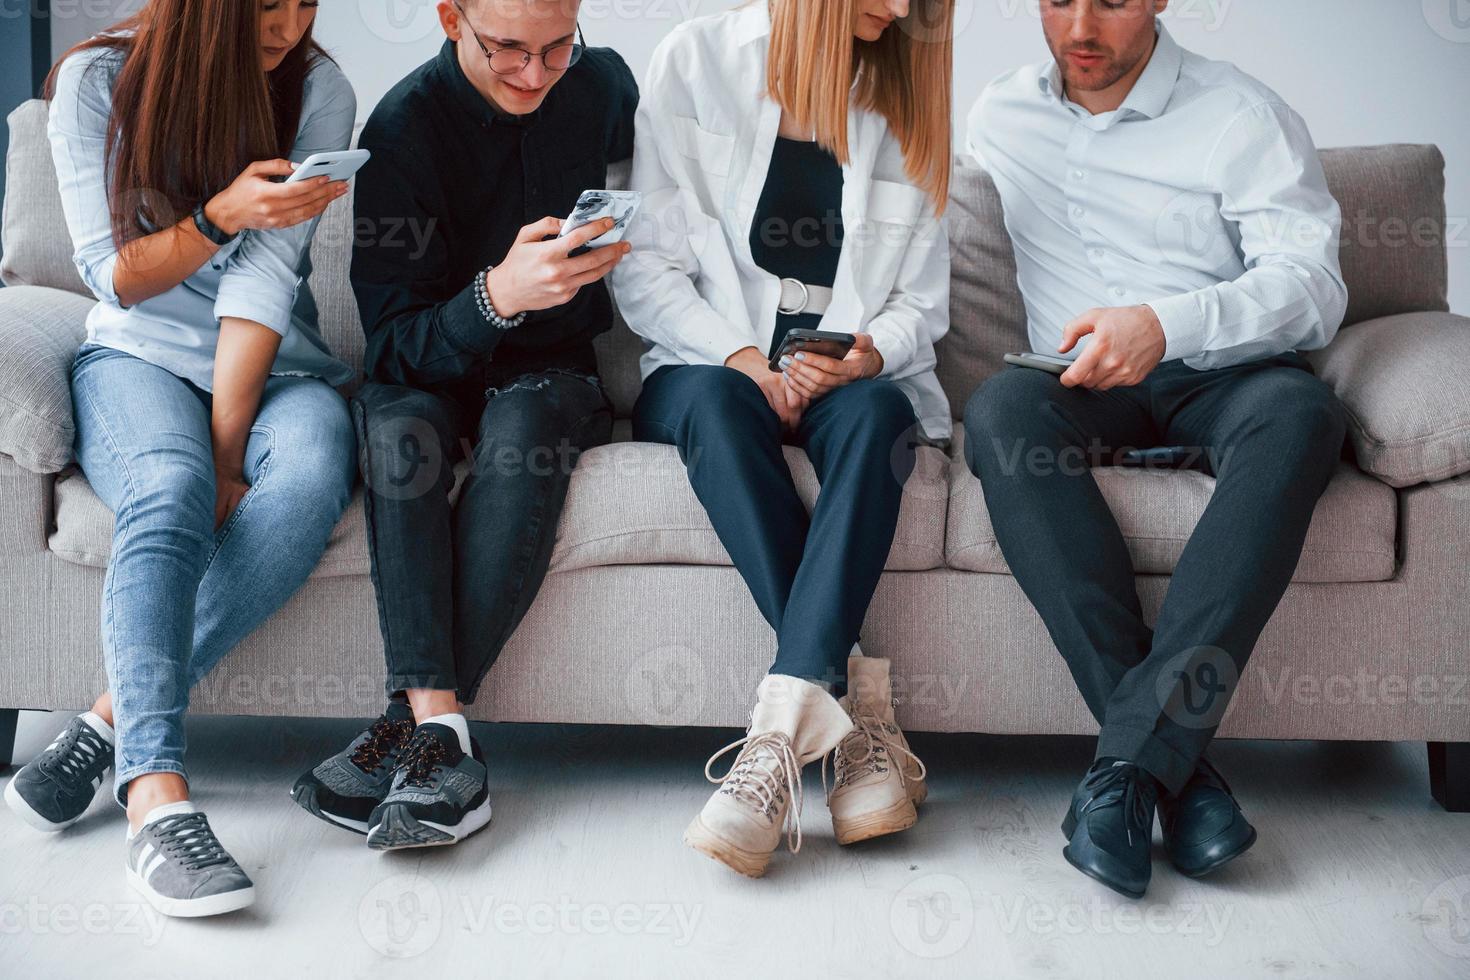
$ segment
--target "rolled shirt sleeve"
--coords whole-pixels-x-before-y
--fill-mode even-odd
[[[290,328],[295,301],[301,281],[300,270],[320,218],[286,228],[245,231],[222,272],[214,307],[216,320],[232,317],[257,322],[285,337]],[[314,153],[343,150],[350,146],[356,115],[356,100],[353,90],[337,65],[323,59],[308,75],[304,94],[303,120],[289,158],[299,164]]]
[[[119,303],[113,280],[118,253],[113,241],[108,193],[109,178],[106,163],[106,141],[111,109],[111,79],[121,62],[121,55],[106,47],[75,53],[61,64],[50,104],[47,129],[65,218],[74,248],[73,261],[84,283],[100,302],[116,307]]]

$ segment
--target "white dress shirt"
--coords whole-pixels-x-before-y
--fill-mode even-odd
[[[755,265],[748,240],[776,141],[782,109],[765,92],[770,19],[763,3],[685,22],[660,43],[642,86],[630,187],[644,193],[642,207],[626,235],[634,249],[611,275],[617,304],[628,325],[649,344],[641,363],[643,377],[668,364],[720,364],[747,345],[766,353],[773,339],[780,291],[778,278]],[[821,322],[821,330],[869,333],[884,362],[882,377],[892,380],[910,397],[926,437],[945,440],[952,430],[949,405],[934,373],[934,343],[949,330],[949,252],[947,236],[927,196],[906,178],[901,150],[881,115],[856,109],[849,112],[849,163],[843,167],[842,216],[845,230],[832,301]]]
[[[968,148],[997,183],[1014,246],[1033,350],[1055,354],[1066,323],[1090,308],[1147,304],[1157,313],[1167,340],[1165,360],[1179,359],[1200,370],[1237,364],[1297,349],[1318,349],[1331,341],[1346,311],[1347,295],[1338,260],[1340,209],[1329,193],[1314,143],[1303,120],[1271,90],[1229,64],[1212,61],[1182,49],[1159,23],[1156,50],[1121,108],[1095,116],[1065,97],[1057,64],[1050,61],[1012,71],[987,86],[968,118]]]

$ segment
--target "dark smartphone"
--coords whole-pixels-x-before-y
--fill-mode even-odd
[[[1167,446],[1130,450],[1122,454],[1120,461],[1121,465],[1127,467],[1158,469],[1198,469],[1205,472],[1205,452],[1198,447]]]
[[[788,331],[780,348],[769,361],[770,370],[780,372],[780,360],[787,355],[793,355],[798,352],[810,352],[837,359],[843,359],[855,344],[856,340],[854,334],[828,331],[810,330],[797,328]]]

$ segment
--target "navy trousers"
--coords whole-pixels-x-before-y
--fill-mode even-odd
[[[793,433],[786,433],[757,385],[743,373],[723,366],[688,365],[662,367],[647,379],[633,413],[635,439],[675,445],[686,466],[691,484],[764,617],[776,632],[779,650],[770,671],[820,682],[840,690],[845,684],[846,661],[856,641],[895,535],[903,487],[915,464],[915,415],[908,397],[887,380],[863,380],[838,388],[812,404]],[[799,498],[782,450],[783,440],[806,450],[821,484],[820,496],[810,517]]]
[[[1220,370],[1194,371],[1178,361],[1161,365],[1140,385],[1103,392],[1064,388],[1052,374],[1015,366],[990,379],[975,392],[964,413],[966,463],[981,481],[1000,548],[1022,589],[1037,609],[1101,729],[1096,756],[1128,759],[1148,770],[1172,794],[1183,788],[1223,716],[1241,672],[1295,570],[1315,506],[1340,458],[1345,432],[1343,411],[1331,389],[1312,374],[1307,361],[1294,353]],[[1217,479],[1215,491],[1174,570],[1158,621],[1153,629],[1144,623],[1126,542],[1090,471],[1093,466],[1113,464],[1121,450],[1165,445],[1203,449],[1202,466]]]

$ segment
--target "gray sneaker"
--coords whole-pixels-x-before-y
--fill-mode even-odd
[[[12,811],[31,827],[44,832],[57,832],[74,823],[87,810],[113,762],[114,749],[111,742],[79,715],[73,718],[60,735],[35,759],[20,769],[6,786],[5,799]]]
[[[158,808],[172,811],[153,819],[128,840],[127,875],[130,884],[162,914],[179,917],[211,916],[237,910],[252,904],[255,896],[252,881],[218,841],[210,827],[206,815],[186,803]]]
[[[488,798],[487,771],[480,745],[471,739],[471,755],[462,751],[457,733],[447,726],[433,723],[418,726],[396,772],[390,792],[369,818],[368,846],[377,851],[456,843],[490,823],[492,807]]]

